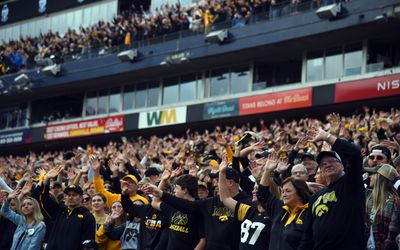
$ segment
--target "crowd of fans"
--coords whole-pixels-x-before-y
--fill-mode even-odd
[[[200,132],[188,130],[183,137],[165,136],[122,138],[121,142],[110,142],[105,146],[88,145],[68,151],[31,153],[21,156],[10,155],[0,157],[0,199],[1,205],[0,226],[0,249],[244,249],[399,249],[400,219],[399,179],[400,161],[400,109],[393,109],[388,112],[371,110],[365,107],[362,114],[345,117],[332,113],[324,121],[310,118],[290,121],[280,120],[267,124],[262,120],[256,125],[218,127]]]
[[[178,3],[174,5],[165,5],[153,12],[145,11],[140,8],[133,8],[116,15],[111,22],[100,21],[88,27],[81,27],[78,31],[70,29],[64,34],[51,31],[42,34],[37,37],[21,37],[20,39],[2,43],[0,47],[0,75],[17,72],[21,70],[35,66],[46,66],[52,63],[52,55],[61,63],[63,57],[68,56],[77,59],[86,54],[95,52],[101,55],[114,50],[119,46],[132,46],[132,44],[179,31],[190,30],[194,32],[209,32],[213,26],[222,23],[227,23],[234,27],[240,27],[245,25],[251,20],[252,16],[256,18],[267,15],[271,9],[271,18],[277,17],[283,5],[289,7],[283,11],[293,13],[297,11],[295,7],[302,2],[313,2],[309,0],[295,0],[291,1],[277,0],[241,0],[237,1],[225,0],[223,1],[205,1],[193,6],[182,6]]]

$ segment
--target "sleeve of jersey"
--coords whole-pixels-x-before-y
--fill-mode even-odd
[[[169,205],[182,212],[190,214],[196,213],[201,215],[202,211],[200,204],[201,201],[191,201],[179,198],[172,195],[168,193],[164,192],[162,197],[161,200]]]
[[[245,217],[247,213],[251,207],[252,206],[250,206],[246,204],[237,202],[235,209],[235,216],[238,220],[239,221],[244,221]]]
[[[82,244],[86,241],[91,241],[95,240],[96,230],[96,224],[95,219],[93,215],[89,213],[88,212],[85,216],[81,229],[81,244]]]
[[[49,190],[49,185],[46,185],[42,184],[42,187],[40,191],[39,200],[38,200],[43,212],[45,212],[43,214],[44,216],[53,220],[54,220],[60,208],[60,205],[50,197]]]
[[[266,210],[266,213],[271,217],[272,217],[281,209],[282,209],[283,202],[272,195],[269,190],[269,187],[263,186],[264,185],[259,185],[257,196],[264,206]]]
[[[137,205],[132,202],[129,196],[130,195],[121,195],[121,201],[124,211],[128,213],[130,215],[136,217],[142,217],[144,216],[146,212],[147,206],[141,205]]]
[[[362,157],[361,153],[359,149],[356,145],[345,140],[338,138],[334,144],[332,150],[336,151],[342,159],[346,174],[350,177],[351,183],[356,184],[362,185]]]

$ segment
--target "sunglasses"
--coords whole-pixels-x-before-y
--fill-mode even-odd
[[[371,160],[375,160],[375,159],[380,161],[385,159],[384,158],[384,157],[380,155],[370,155],[368,158]]]
[[[90,201],[90,197],[84,197],[83,200],[85,202],[89,202]]]

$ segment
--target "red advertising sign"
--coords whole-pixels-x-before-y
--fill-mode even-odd
[[[107,133],[120,132],[124,130],[124,116],[123,115],[119,116],[115,116],[82,121],[72,122],[54,125],[48,126],[46,127],[45,138],[47,140],[54,140],[58,139],[69,138]]]
[[[393,75],[360,80],[337,84],[335,86],[335,103],[351,101],[389,96],[398,95],[400,94],[400,74],[395,74]]]
[[[306,88],[304,89],[292,90],[256,96],[240,98],[239,105],[240,115],[241,115],[270,112],[284,110],[306,107],[310,107],[312,104],[312,88]]]

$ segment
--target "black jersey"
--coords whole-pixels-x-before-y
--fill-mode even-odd
[[[256,207],[241,203],[237,202],[235,209],[235,216],[238,220],[242,222],[241,227],[241,234],[239,250],[243,250],[268,249],[270,236],[271,224],[272,223],[270,217],[264,212],[260,213]]]
[[[168,205],[163,202],[160,207],[162,212],[168,217],[170,222],[169,231],[168,250],[190,250],[194,249],[199,242],[200,239],[204,237],[204,229],[202,219],[197,216],[184,213],[177,210]]]

